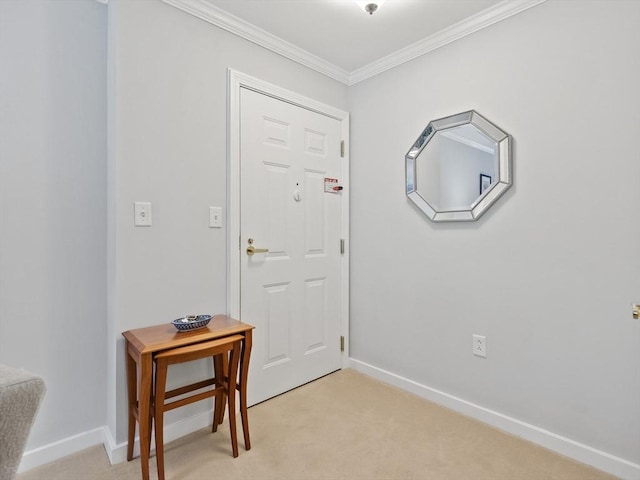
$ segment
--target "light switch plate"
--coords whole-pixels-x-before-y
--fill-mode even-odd
[[[214,228],[222,228],[222,207],[216,207],[210,206],[210,212],[209,227]]]
[[[151,202],[134,202],[134,226],[152,226],[152,209]]]

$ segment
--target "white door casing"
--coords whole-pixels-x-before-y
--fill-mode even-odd
[[[346,365],[349,350],[340,353],[340,335],[348,339],[348,249],[340,253],[340,239],[348,246],[348,153],[340,154],[340,142],[347,139],[349,114],[229,69],[229,167],[228,202],[229,260],[229,314],[255,325],[249,384],[249,403],[253,404],[293,388]],[[325,177],[338,178],[343,190],[336,193],[325,193]],[[247,255],[248,238],[253,238],[255,248],[268,248],[270,252]]]

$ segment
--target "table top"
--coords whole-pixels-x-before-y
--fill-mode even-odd
[[[189,331],[179,331],[170,323],[130,330],[121,333],[135,350],[141,354],[152,353],[168,349],[214,339],[230,335],[251,331],[255,327],[223,314],[213,316],[208,326]]]

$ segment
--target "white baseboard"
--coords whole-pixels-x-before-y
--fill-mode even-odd
[[[352,358],[348,362],[350,368],[389,384],[393,385],[441,405],[561,454],[580,462],[587,464],[625,480],[640,480],[640,465],[631,462],[497,412],[474,404],[470,402]],[[93,446],[103,444],[111,463],[114,464],[126,461],[126,442],[116,444],[108,427],[104,426],[80,434],[69,437],[24,453],[18,473],[46,464]],[[165,426],[165,441],[169,442],[208,426],[211,421],[211,412],[207,411]],[[139,455],[139,438],[135,439],[134,456]]]
[[[85,449],[103,444],[111,464],[126,462],[126,452],[127,446],[126,442],[116,443],[110,430],[106,425],[90,431],[84,432],[26,452],[24,453],[18,471],[20,473],[57,460]],[[211,411],[206,411],[165,426],[164,431],[165,442],[171,441],[211,425]],[[134,456],[139,456],[139,437],[135,437]],[[152,440],[152,452],[155,447]]]
[[[26,451],[23,455],[20,465],[18,469],[18,473],[22,473],[33,468],[49,463],[77,452],[96,445],[105,444],[106,438],[106,427],[100,427],[95,429],[65,438],[41,447]]]
[[[212,417],[211,411],[206,411],[164,426],[163,433],[165,444],[179,438],[211,425]],[[121,463],[126,461],[127,442],[116,444],[109,429],[105,429],[107,433],[105,448],[111,464]],[[134,446],[134,457],[138,457],[140,453],[139,442],[139,437],[136,436]],[[152,437],[151,451],[155,449],[154,442]]]
[[[626,480],[640,480],[640,465],[631,462],[530,424],[480,406],[441,391],[440,391],[350,357],[350,368],[384,382],[395,386],[450,409],[488,424],[499,429],[527,440],[580,462],[591,466]]]

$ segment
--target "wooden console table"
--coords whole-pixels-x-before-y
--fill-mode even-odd
[[[132,460],[136,418],[139,425],[140,451],[142,475],[143,480],[149,480],[149,465],[151,422],[151,394],[153,379],[153,355],[163,351],[238,334],[243,336],[242,352],[240,360],[238,388],[240,395],[240,409],[246,450],[251,449],[247,415],[247,381],[252,342],[252,331],[254,327],[225,315],[214,315],[207,326],[196,330],[180,332],[170,323],[122,332],[126,342],[125,350],[128,400],[128,435],[127,460]]]

